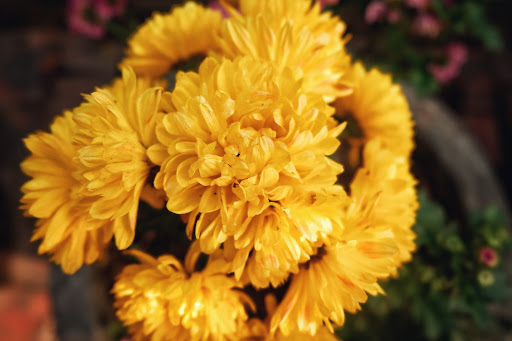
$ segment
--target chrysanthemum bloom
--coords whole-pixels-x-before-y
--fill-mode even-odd
[[[122,61],[121,66],[129,66],[133,68],[137,75],[156,77],[163,75],[175,64],[198,54],[205,55],[212,51],[217,50],[217,44],[215,40],[215,36],[220,28],[222,17],[220,12],[209,8],[205,8],[195,2],[188,2],[180,7],[176,7],[169,13],[165,14],[155,13],[135,34],[128,42],[127,57]]]
[[[149,148],[148,155],[161,168],[155,179],[155,186],[166,191],[168,198],[167,209],[178,214],[191,213],[187,229],[190,236],[194,230],[204,252],[211,253],[225,243],[225,252],[233,257],[233,272],[240,278],[250,252],[256,273],[249,275],[253,284],[259,287],[268,286],[269,281],[274,285],[281,283],[289,273],[297,270],[297,263],[306,260],[312,251],[311,244],[323,239],[341,226],[339,211],[345,194],[341,186],[334,185],[342,166],[325,157],[334,152],[339,144],[337,137],[343,129],[331,116],[333,111],[319,96],[301,91],[301,84],[288,69],[279,72],[268,63],[247,57],[219,62],[212,58],[205,59],[198,72],[179,73],[172,99],[177,112],[166,114],[156,131],[160,144]]]
[[[324,341],[338,341],[338,339],[326,326],[321,326],[315,335],[312,335],[306,332],[301,332],[297,330],[292,331],[288,336],[278,332],[274,334],[270,333],[267,323],[255,318],[249,320],[242,330],[238,335],[237,340],[244,341],[315,341],[319,340]]]
[[[141,264],[127,266],[119,276],[112,290],[115,296],[115,305],[119,319],[128,326],[134,340],[238,340],[237,333],[248,319],[246,308],[255,309],[251,299],[239,289],[242,285],[232,277],[227,277],[223,271],[227,269],[225,261],[217,257],[211,258],[202,272],[192,272],[197,258],[196,247],[186,256],[185,269],[176,258],[170,255],[161,256],[157,259],[138,251],[130,252],[140,260]]]
[[[356,62],[344,76],[345,80],[353,84],[353,90],[352,94],[337,99],[334,104],[336,111],[336,116],[343,120],[349,120],[347,137],[353,148],[351,158],[352,163],[357,163],[358,148],[368,141],[374,139],[378,139],[382,141],[384,147],[399,155],[403,155],[408,158],[414,146],[413,137],[413,125],[412,116],[406,99],[399,85],[393,83],[390,75],[382,73],[375,68],[367,72],[361,62]]]
[[[139,199],[141,198],[156,207],[163,207],[163,194],[158,193],[147,180],[153,165],[146,156],[146,149],[156,142],[155,125],[160,107],[166,104],[161,100],[163,89],[159,87],[150,87],[151,83],[146,79],[137,79],[131,69],[123,69],[123,80],[115,82],[113,87],[101,89],[85,97],[87,101],[74,110],[73,120],[78,124],[74,138],[78,149],[76,157],[81,165],[82,186],[80,195],[95,197],[90,210],[91,216],[98,219],[110,219],[123,222],[118,224],[115,233],[117,248],[124,249],[133,242]]]
[[[191,2],[164,15],[156,13],[130,40],[122,78],[86,97],[86,102],[54,123],[51,134],[39,133],[25,140],[32,154],[21,166],[33,179],[24,186],[23,208],[39,219],[34,239],[43,239],[40,251],[52,253],[67,273],[100,257],[104,246],[114,235],[118,249],[127,248],[133,242],[139,199],[157,207],[182,215],[189,238],[194,240],[182,265],[174,256],[164,255],[157,259],[138,251],[131,252],[142,263],[124,268],[113,289],[118,318],[129,328],[134,340],[335,340],[332,329],[344,323],[345,311],[356,312],[369,294],[383,293],[377,281],[393,275],[414,249],[412,226],[417,206],[413,177],[409,174],[409,157],[413,147],[411,115],[400,88],[376,70],[366,71],[359,63],[352,65],[345,50],[344,23],[321,10],[319,2],[307,0],[222,0],[230,17],[224,20],[219,13]],[[242,290],[246,284],[258,289],[281,286],[290,277],[289,287],[281,302],[267,305],[267,319],[249,318],[248,310],[256,311],[253,302]],[[178,72],[173,92],[165,92],[166,84],[159,84],[162,75],[196,55],[207,55],[196,72]],[[342,165],[328,157],[336,152],[341,140],[351,143],[358,159],[344,176]],[[196,271],[196,262],[201,252],[209,255],[205,269]],[[336,184],[349,176],[353,180],[342,184]]]
[[[279,330],[286,335],[298,330],[315,335],[322,322],[331,330],[344,324],[344,310],[353,313],[360,309],[360,303],[367,301],[367,293],[375,295],[383,292],[376,281],[395,274],[397,268],[411,257],[411,252],[415,247],[414,241],[415,236],[411,229],[418,204],[414,187],[415,182],[409,172],[407,159],[403,156],[399,156],[383,148],[379,140],[373,140],[366,145],[363,155],[363,165],[357,172],[350,186],[350,197],[352,201],[343,211],[345,228],[337,243],[320,248],[317,254],[294,275],[287,293],[272,318],[271,327],[272,332]]]
[[[396,268],[395,255],[398,251],[392,231],[384,227],[371,229],[366,229],[359,227],[346,226],[342,241],[330,246],[319,249],[317,256],[313,257],[307,264],[301,266],[301,270],[293,276],[289,287],[285,296],[279,305],[271,320],[271,333],[278,332],[286,336],[291,335],[297,331],[315,336],[322,328],[324,324],[333,333],[333,328],[343,325],[345,318],[345,311],[353,313],[360,309],[360,303],[364,303],[367,299],[367,294],[376,295],[383,292],[376,281],[390,275]]]
[[[242,341],[313,341],[317,340],[328,341],[338,341],[337,337],[325,326],[320,326],[316,334],[312,335],[307,332],[302,332],[296,329],[292,331],[289,335],[285,335],[279,331],[272,333],[270,331],[270,321],[277,307],[275,296],[271,294],[267,294],[264,301],[267,314],[267,316],[264,321],[257,318],[251,318],[241,329],[238,334],[238,339]]]
[[[345,39],[341,39],[346,27],[339,18],[333,17],[328,13],[322,13],[320,4],[309,0],[285,0],[281,1],[267,0],[258,1],[240,0],[240,12],[230,9],[231,17],[223,22],[221,32],[218,43],[222,49],[222,54],[230,58],[238,56],[251,56],[256,59],[271,61],[274,67],[280,70],[288,67],[298,76],[303,78],[303,88],[307,91],[318,93],[328,101],[350,92],[350,88],[338,81],[349,64],[349,58],[345,50]]]
[[[64,272],[72,273],[79,269],[83,263],[90,264],[99,258],[103,253],[105,244],[109,242],[112,237],[116,222],[102,219],[93,219],[89,214],[89,210],[96,197],[84,198],[78,194],[81,184],[76,173],[80,166],[74,159],[76,153],[76,149],[72,142],[73,131],[75,127],[71,112],[67,112],[62,116],[57,117],[51,127],[51,133],[39,132],[28,137],[23,141],[32,154],[21,164],[22,171],[33,178],[22,186],[23,197],[21,208],[26,210],[27,215],[39,218],[32,240],[42,239],[38,252],[53,254],[52,260],[61,265]]]
[[[397,155],[384,148],[380,140],[376,139],[367,143],[363,153],[363,165],[356,173],[350,185],[350,197],[352,202],[344,211],[346,224],[363,228],[386,227],[393,232],[398,251],[395,258],[397,266],[411,259],[411,254],[415,249],[415,234],[412,230],[416,217],[416,211],[419,206],[415,189],[416,181],[410,172],[409,159],[402,155]]]

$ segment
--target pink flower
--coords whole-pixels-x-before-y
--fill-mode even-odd
[[[387,7],[385,3],[381,1],[373,1],[367,5],[365,12],[365,19],[366,23],[370,24],[381,21],[385,16],[387,11]]]
[[[433,39],[437,37],[441,30],[441,24],[439,20],[434,16],[426,13],[423,13],[418,15],[412,24],[412,30],[418,34],[418,35],[428,37]]]
[[[387,15],[387,19],[391,24],[395,24],[401,19],[402,15],[402,13],[397,9],[390,9]]]
[[[438,64],[429,64],[428,69],[435,78],[442,84],[447,84],[458,76],[462,67],[465,63],[468,57],[468,50],[466,45],[458,42],[453,42],[446,46],[445,51],[447,57],[447,61],[444,65]]]
[[[127,0],[94,0],[94,9],[97,14],[104,20],[106,20],[123,15],[126,8]]]
[[[496,266],[497,262],[498,262],[498,258],[497,254],[495,250],[489,247],[482,247],[479,252],[480,260],[483,263],[487,266],[492,267]]]
[[[127,0],[69,0],[68,2],[67,17],[68,25],[71,31],[77,33],[87,36],[94,39],[101,39],[106,33],[105,25],[107,21],[114,17],[122,15],[126,9]]]
[[[339,2],[339,0],[318,0],[322,8],[326,7],[327,6],[333,6],[338,4]]]
[[[458,65],[462,66],[466,61],[468,57],[468,49],[466,45],[458,42],[453,42],[448,45],[446,49],[449,60],[450,60]]]
[[[68,26],[72,32],[78,33],[94,39],[100,39],[106,34],[104,24],[94,11],[92,0],[70,0],[68,4],[67,15]]]
[[[409,7],[418,9],[419,10],[423,10],[430,4],[431,0],[405,0],[405,5]]]
[[[457,77],[459,70],[455,68],[452,64],[448,64],[444,65],[440,64],[429,64],[427,67],[428,71],[435,77],[438,82],[444,85],[447,84]]]

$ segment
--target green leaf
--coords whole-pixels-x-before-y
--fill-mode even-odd
[[[501,35],[496,28],[489,26],[485,27],[484,25],[478,32],[479,32],[478,36],[482,41],[485,47],[490,49],[492,51],[502,51],[504,44],[503,39]]]

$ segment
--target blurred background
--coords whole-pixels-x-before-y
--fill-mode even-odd
[[[436,235],[441,227],[455,223],[476,236],[484,225],[493,233],[508,228],[506,203],[512,194],[512,27],[509,16],[512,11],[512,0],[477,1],[467,0],[453,1],[443,0],[339,1],[325,0],[322,4],[347,22],[347,31],[353,36],[347,47],[356,56],[393,74],[396,80],[406,85],[414,100],[411,106],[418,116],[425,110],[440,111],[456,123],[464,137],[469,136],[477,151],[475,156],[485,169],[482,176],[471,179],[476,183],[493,184],[482,197],[488,197],[473,208],[478,212],[469,212],[464,202],[465,190],[449,183],[457,174],[450,170],[443,171],[438,169],[443,147],[419,143],[414,166],[423,191],[422,204],[430,210],[421,213],[424,228]],[[24,218],[19,210],[20,187],[26,179],[19,169],[19,164],[28,154],[21,139],[37,130],[46,130],[55,115],[79,105],[82,93],[90,93],[96,87],[107,83],[117,74],[116,65],[121,60],[126,40],[136,27],[155,11],[167,11],[179,1],[148,0],[108,1],[110,11],[103,11],[91,0],[26,0],[5,2],[0,6],[0,145],[7,149],[1,155],[0,174],[0,205],[2,220],[0,224],[0,341],[57,340],[57,329],[51,295],[50,266],[46,256],[37,257],[37,244],[29,243],[35,220]],[[430,331],[418,339],[455,339],[454,325],[442,326],[420,306],[431,304],[422,302],[416,312],[428,325],[416,326]],[[477,239],[482,241],[471,251],[481,257],[482,248],[489,246],[491,251],[497,252],[502,266],[512,263],[501,250],[506,248],[499,243],[493,246],[489,235],[463,238],[447,235],[448,244],[454,238],[468,245]],[[497,316],[500,333],[496,338],[483,335],[482,339],[511,339],[512,321],[500,307],[489,310]],[[499,282],[500,272],[488,272],[494,276],[491,284],[482,272],[486,263],[481,259],[474,269],[476,286],[484,287]],[[491,291],[503,293],[495,301],[506,301],[509,288],[505,277],[500,288]],[[376,302],[370,312],[389,316],[390,306],[382,312],[382,304]],[[105,313],[99,329],[108,328],[109,313]],[[487,304],[495,299],[483,295],[478,303]],[[100,333],[94,339],[113,337],[116,333]],[[455,247],[445,256],[461,255],[460,250]],[[429,239],[423,236],[419,244],[429,248]],[[447,274],[451,289],[461,289]],[[435,122],[422,122],[421,126],[427,125],[436,132]],[[434,267],[437,260],[415,266]],[[427,139],[436,137],[426,132],[419,138]],[[430,314],[444,316],[434,309]],[[458,136],[443,136],[447,141]],[[458,235],[461,230],[453,229],[453,235]],[[466,309],[475,318],[471,307]],[[350,339],[356,339],[357,329]],[[483,330],[490,327],[484,323]]]

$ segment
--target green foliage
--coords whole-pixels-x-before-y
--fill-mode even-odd
[[[511,291],[507,284],[500,260],[511,240],[504,223],[504,219],[499,210],[492,208],[476,212],[471,216],[467,225],[463,227],[448,221],[442,208],[428,198],[425,193],[420,193],[419,198],[421,206],[417,215],[417,222],[414,228],[417,235],[417,250],[411,262],[402,267],[397,278],[389,280],[382,285],[387,294],[386,296],[370,297],[359,314],[348,316],[345,325],[338,333],[344,340],[392,340],[405,338],[416,340],[472,340],[488,337],[498,337],[499,329],[488,308],[489,303],[499,303],[510,297]],[[484,262],[481,257],[482,247],[494,251],[499,260],[496,266]]]

